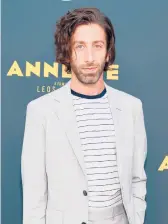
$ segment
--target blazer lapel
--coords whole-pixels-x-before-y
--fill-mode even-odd
[[[121,176],[124,170],[123,168],[124,160],[125,160],[124,153],[124,143],[125,137],[124,139],[124,134],[127,130],[126,129],[125,121],[126,117],[124,113],[125,110],[124,109],[122,102],[122,100],[117,92],[118,90],[115,89],[109,86],[105,83],[106,88],[107,90],[109,102],[110,107],[114,123],[115,132],[116,142],[117,161],[117,162],[120,179],[121,182],[122,180]]]
[[[74,111],[72,98],[71,94],[70,83],[70,79],[64,86],[60,88],[60,90],[59,95],[57,92],[55,99],[57,101],[59,101],[59,105],[56,110],[57,115],[60,121],[60,123],[63,127],[67,136],[68,139],[71,147],[74,152],[75,155],[85,177],[87,178],[86,174],[86,170],[84,160],[82,149],[82,144],[81,146],[80,138],[77,125],[75,113]]]
[[[59,93],[57,90],[57,94],[54,95],[55,90],[53,93],[54,99],[55,101],[59,102],[59,103],[56,110],[55,111],[65,131],[70,144],[73,151],[78,161],[84,175],[87,181],[87,177],[86,170],[84,160],[80,138],[77,125],[76,118],[73,106],[72,96],[71,95],[70,84],[71,80],[69,80],[64,86],[59,89]],[[109,86],[105,83],[106,88],[108,96],[110,106],[115,126],[116,140],[118,159],[118,167],[121,163],[120,159],[122,155],[121,152],[122,148],[121,141],[121,132],[124,130],[121,130],[122,113],[122,109],[119,103],[118,94],[116,94],[116,90]]]

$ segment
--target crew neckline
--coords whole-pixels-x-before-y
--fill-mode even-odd
[[[83,98],[90,99],[95,99],[103,97],[107,91],[106,90],[106,86],[103,91],[100,93],[96,95],[87,95],[79,93],[71,89],[71,93],[76,96]]]

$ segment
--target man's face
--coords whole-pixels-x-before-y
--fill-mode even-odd
[[[106,56],[106,38],[105,33],[102,27],[96,24],[91,24],[87,25],[81,25],[77,27],[74,33],[71,41],[72,53],[70,62],[71,66],[72,73],[76,75],[77,79],[84,84],[95,84],[103,74],[103,70],[105,65],[105,62],[108,61],[108,56]]]

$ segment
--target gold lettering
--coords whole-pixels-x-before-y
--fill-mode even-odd
[[[49,77],[49,73],[50,73],[56,77],[58,78],[58,63],[55,63],[54,61],[53,66],[49,65],[48,63],[44,62],[44,77]]]
[[[16,76],[23,77],[23,74],[17,62],[18,61],[14,61],[7,74],[7,76],[18,75]]]
[[[37,76],[40,77],[40,62],[35,62],[35,66],[30,63],[26,61],[26,77],[30,77],[31,75],[31,73],[33,73]]]
[[[162,171],[168,169],[168,156],[165,156],[164,160],[163,161],[158,170],[158,171]]]
[[[45,86],[42,86],[42,92],[45,92]]]
[[[35,65],[32,64],[27,61],[26,62],[26,69],[25,75],[26,77],[30,77],[32,73],[39,77],[40,77],[41,66],[41,62],[35,62]],[[58,72],[59,64],[55,62],[54,61],[53,65],[49,65],[48,63],[44,62],[44,72],[43,76],[46,78],[47,78],[51,75],[49,73],[55,77],[58,78]],[[109,65],[109,70],[107,70],[107,80],[117,80],[119,79],[118,75],[119,71],[119,65],[114,64],[110,66]],[[24,76],[21,69],[18,64],[17,61],[14,61],[7,74],[7,76],[11,76],[16,75],[20,77],[22,77]],[[62,67],[62,78],[71,78],[72,74],[70,73],[69,75],[65,70],[66,66],[65,65],[61,65]]]
[[[36,90],[39,94],[39,92],[44,92],[48,93],[53,91],[57,89],[55,86],[37,86]]]
[[[37,92],[40,92],[39,87],[38,85],[37,88]]]
[[[66,66],[65,68],[65,65],[62,65],[62,78],[71,78],[71,74],[68,74],[65,70]]]
[[[115,65],[115,64],[108,67],[111,69],[107,70],[107,79],[110,80],[118,80],[119,78],[118,77],[118,73],[119,65]]]

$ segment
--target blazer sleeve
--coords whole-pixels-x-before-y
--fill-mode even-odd
[[[133,199],[135,212],[135,216],[136,224],[142,224],[144,223],[145,213],[147,205],[145,199],[147,191],[146,190],[146,186],[147,178],[146,173],[144,167],[147,154],[147,140],[146,131],[145,127],[144,120],[143,108],[141,100],[138,99],[136,106],[135,118],[134,123],[134,146],[133,167],[132,188],[133,195]]]
[[[45,224],[45,213],[47,201],[47,179],[45,167],[45,136],[44,119],[42,115],[40,110],[34,103],[30,102],[27,106],[26,118],[22,149],[21,160],[21,172],[23,192],[23,224]]]

